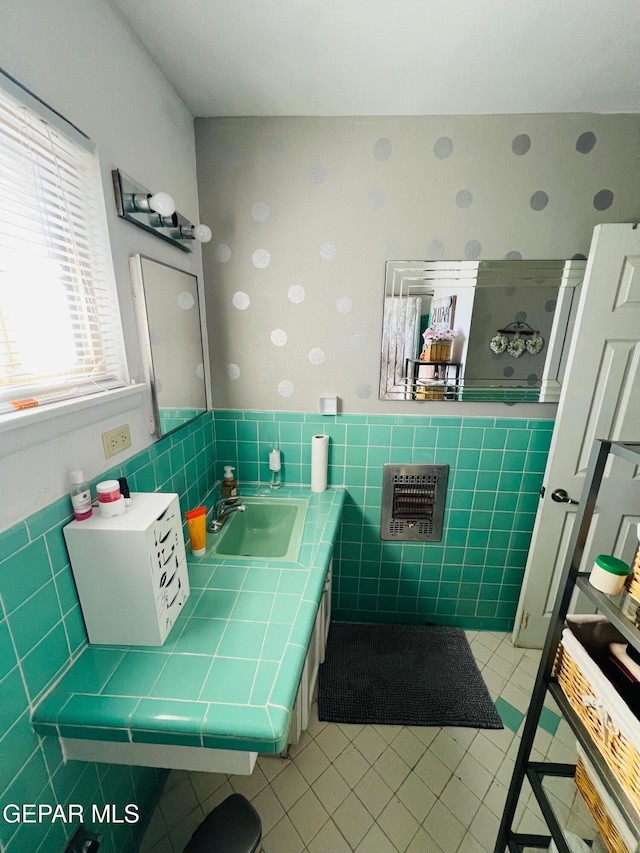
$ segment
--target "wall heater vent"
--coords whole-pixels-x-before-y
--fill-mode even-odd
[[[419,465],[415,464],[399,465],[389,463],[384,465],[380,538],[384,540],[407,541],[441,541],[446,494],[449,469],[449,465]]]

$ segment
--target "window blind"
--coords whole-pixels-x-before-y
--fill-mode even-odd
[[[123,386],[126,378],[123,342],[105,221],[100,177],[96,154],[77,140],[79,134],[72,127],[69,136],[60,129],[61,118],[53,113],[54,121],[49,121],[0,84],[0,414]]]

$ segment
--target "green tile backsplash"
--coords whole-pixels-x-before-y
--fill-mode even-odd
[[[343,513],[340,539],[334,555],[334,619],[347,621],[441,623],[472,629],[508,630],[512,628],[553,427],[553,421],[513,418],[358,415],[321,416],[313,414],[222,410],[214,412],[218,479],[224,465],[234,464],[241,494],[243,481],[269,482],[268,451],[277,443],[283,453],[282,482],[309,484],[311,473],[311,436],[322,431],[330,436],[328,485],[345,485],[349,492]],[[379,531],[383,465],[387,463],[449,463],[450,474],[442,542],[431,543],[381,542]]]
[[[222,474],[222,465],[234,464],[241,491],[243,482],[269,482],[268,451],[277,443],[283,453],[283,483],[309,484],[311,468],[311,437],[320,431],[330,435],[329,484],[347,486],[348,495],[334,557],[334,619],[379,622],[436,622],[478,629],[509,630],[512,626],[554,422],[532,419],[363,415],[320,416],[301,413],[222,410],[206,414],[123,463],[101,473],[97,480],[126,475],[133,491],[176,491],[183,510],[197,506]],[[41,695],[88,643],[61,530],[71,517],[69,498],[64,497],[0,534],[0,773],[0,801],[84,803],[88,813],[91,803],[139,803],[141,825],[103,825],[103,853],[134,853],[164,777],[164,770],[72,762],[64,764],[57,739],[35,736],[30,725],[30,712]],[[442,541],[426,544],[382,542],[379,537],[382,470],[385,462],[448,463],[451,467]],[[55,824],[7,824],[0,821],[0,839],[9,853],[61,851],[74,826]],[[103,679],[123,683],[135,676],[135,653],[117,654]],[[245,578],[245,587],[263,592],[267,609],[274,599],[273,579],[263,573]],[[276,654],[281,636],[262,636],[259,623],[247,643],[272,645]],[[215,607],[223,604],[224,567],[218,568],[220,588]],[[157,683],[147,702],[162,701],[162,683]],[[195,565],[192,571],[210,574],[200,581],[207,585],[213,570]],[[256,671],[253,690],[260,692],[264,673]],[[215,695],[215,677],[208,688]]]
[[[83,804],[89,818],[92,804],[116,803],[120,814],[125,803],[138,803],[141,819],[138,824],[104,824],[93,828],[104,835],[100,853],[135,853],[166,774],[166,770],[79,762],[64,763],[57,738],[35,736],[31,728],[30,713],[40,697],[88,643],[61,528],[72,519],[70,498],[64,497],[0,534],[0,756],[0,805],[15,803]],[[101,473],[92,484],[109,477],[127,476],[131,491],[178,491],[182,508],[196,507],[215,482],[215,448],[212,413],[208,413],[118,466]],[[8,853],[54,853],[62,850],[76,826],[59,823],[8,824],[0,816],[0,841]],[[133,677],[136,664],[119,670],[118,665],[122,656],[116,652],[117,660],[104,677],[122,680]]]

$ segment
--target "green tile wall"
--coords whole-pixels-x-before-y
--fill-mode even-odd
[[[184,425],[203,412],[203,410],[178,408],[161,408],[159,411],[159,417],[162,433],[166,435],[167,433]]]
[[[347,486],[348,494],[334,564],[334,619],[373,622],[442,623],[472,629],[508,630],[512,628],[554,421],[510,418],[440,417],[365,415],[325,416],[291,413],[222,410],[214,412],[218,479],[225,464],[235,465],[241,493],[243,481],[269,482],[268,451],[277,441],[283,455],[283,483],[310,483],[312,435],[322,431],[330,436],[328,484]],[[442,541],[433,543],[405,543],[381,542],[379,535],[383,464],[387,463],[449,463],[450,473]]]
[[[35,736],[30,727],[30,713],[40,696],[86,645],[87,639],[61,529],[71,518],[70,500],[66,496],[0,534],[0,807],[8,803],[83,804],[88,816],[92,804],[116,803],[120,806],[137,802],[141,816],[140,824],[105,824],[94,828],[105,836],[99,853],[135,853],[165,776],[165,770],[71,761],[64,765],[57,738]],[[176,491],[180,496],[182,509],[197,505],[215,482],[215,449],[212,414],[208,413],[123,463],[102,473],[96,480],[126,475],[133,491]],[[57,823],[9,824],[3,820],[0,808],[0,847],[10,853],[60,853],[76,826]]]
[[[438,622],[470,628],[505,630],[511,629],[554,422],[545,420],[367,415],[324,417],[311,414],[222,410],[202,417],[95,479],[126,475],[133,490],[179,492],[183,509],[197,505],[222,473],[223,464],[236,465],[239,483],[269,481],[268,452],[277,441],[283,453],[283,482],[309,484],[312,435],[325,431],[330,437],[329,484],[347,486],[348,492],[334,564],[334,618],[378,622]],[[103,853],[133,853],[164,778],[163,770],[75,762],[63,763],[56,739],[35,737],[30,726],[30,711],[42,694],[87,642],[61,529],[71,518],[69,498],[64,497],[0,535],[0,802],[86,803],[138,802],[143,818],[140,825],[103,825]],[[443,541],[434,544],[382,543],[379,538],[382,467],[385,462],[447,463],[451,466]],[[0,839],[8,853],[55,853],[62,850],[74,827],[60,824],[7,824],[0,820]]]

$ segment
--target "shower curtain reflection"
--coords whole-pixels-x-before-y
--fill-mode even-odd
[[[380,381],[380,395],[384,394],[386,399],[412,399],[412,392],[408,386],[405,366],[407,358],[414,358],[418,349],[418,337],[420,333],[420,322],[422,301],[421,297],[394,297],[385,299],[384,308],[382,340],[382,352],[393,352],[393,356],[384,363]]]

